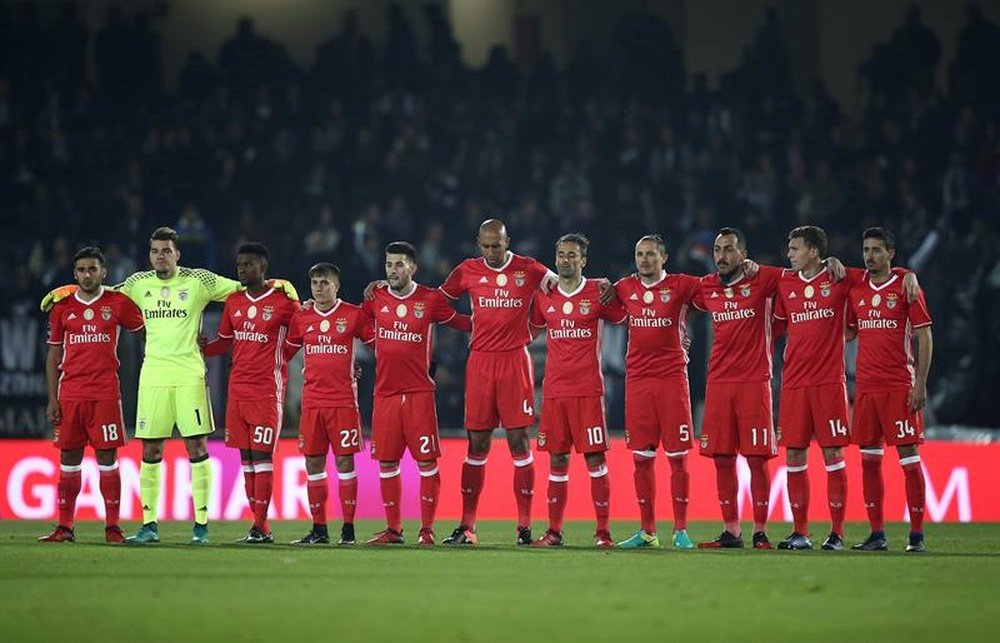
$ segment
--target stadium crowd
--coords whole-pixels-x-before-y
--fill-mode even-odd
[[[314,65],[298,67],[284,48],[243,19],[218,52],[190,52],[175,91],[165,92],[159,37],[151,17],[113,7],[103,28],[91,35],[68,2],[54,21],[41,21],[34,3],[0,4],[0,195],[5,269],[15,277],[4,306],[37,299],[46,287],[68,281],[76,246],[95,241],[107,252],[113,282],[145,266],[149,232],[163,223],[178,229],[185,264],[232,274],[234,248],[245,241],[263,241],[272,249],[271,272],[305,286],[308,266],[330,260],[342,267],[345,299],[359,301],[364,284],[381,275],[385,243],[411,239],[420,251],[420,281],[437,286],[460,258],[476,255],[475,230],[491,214],[502,213],[517,251],[551,264],[553,242],[563,232],[580,231],[594,239],[587,273],[615,278],[633,271],[633,244],[643,233],[661,232],[670,246],[670,270],[704,274],[712,270],[711,243],[721,225],[739,225],[747,236],[752,257],[763,264],[783,265],[787,230],[804,223],[822,226],[830,235],[831,254],[859,266],[862,229],[883,224],[898,235],[901,264],[917,270],[934,317],[940,350],[934,358],[928,412],[931,422],[988,425],[1000,369],[1000,116],[998,111],[1000,31],[972,5],[943,89],[933,82],[943,58],[940,43],[915,9],[857,70],[865,105],[856,115],[844,111],[819,79],[802,96],[792,92],[788,58],[777,13],[767,11],[740,64],[711,89],[703,75],[689,73],[667,23],[651,15],[634,16],[620,24],[610,56],[585,41],[563,71],[545,51],[517,65],[503,47],[495,47],[483,69],[468,69],[440,5],[430,5],[422,15],[432,36],[425,50],[418,47],[411,16],[390,7],[385,48],[375,49],[351,12],[338,31],[318,47]],[[438,380],[442,426],[461,426],[462,336],[444,331]],[[695,401],[703,397],[707,324],[695,325],[691,379]],[[97,75],[85,73],[89,51]]]

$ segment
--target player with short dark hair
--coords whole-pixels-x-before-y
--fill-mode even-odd
[[[308,270],[313,301],[312,307],[296,311],[291,320],[284,355],[286,362],[302,348],[304,355],[302,403],[299,432],[299,448],[306,462],[308,500],[313,522],[310,532],[292,544],[329,544],[326,509],[329,489],[326,466],[327,453],[332,449],[335,456],[343,521],[339,543],[345,545],[355,544],[354,516],[357,500],[357,477],[353,455],[361,451],[362,429],[357,398],[357,385],[354,373],[354,339],[370,340],[371,336],[371,321],[360,307],[340,300],[337,296],[340,286],[340,269],[332,263],[316,263]]]
[[[640,530],[618,545],[625,548],[660,547],[655,516],[655,460],[657,448],[662,446],[671,468],[670,489],[673,505],[674,531],[672,540],[674,547],[685,549],[695,547],[686,530],[686,517],[689,493],[689,476],[686,465],[693,432],[689,384],[687,373],[688,353],[685,345],[687,322],[691,304],[700,289],[698,277],[681,274],[668,274],[665,270],[668,255],[664,239],[659,234],[648,234],[639,239],[634,250],[636,273],[620,280],[615,285],[618,299],[629,313],[629,330],[625,372],[625,425],[626,445],[633,453],[635,489],[641,516]]]
[[[365,301],[362,307],[368,317],[374,320],[374,334],[371,338],[376,357],[374,399],[372,422],[372,452],[380,467],[380,487],[387,520],[387,527],[367,542],[373,545],[400,544],[404,543],[400,506],[402,491],[399,460],[408,449],[419,469],[420,487],[421,526],[417,543],[423,545],[435,545],[434,522],[441,484],[437,461],[441,454],[435,400],[435,385],[432,374],[433,336],[435,324],[442,323],[469,332],[471,328],[470,317],[456,313],[449,302],[439,290],[416,283],[413,278],[417,271],[416,250],[409,242],[396,241],[385,247],[385,270],[388,287],[376,290],[373,299]]]
[[[284,343],[292,316],[299,307],[296,301],[267,283],[269,251],[262,243],[246,243],[237,248],[236,259],[237,276],[243,289],[226,298],[217,338],[207,343],[204,349],[205,357],[221,355],[232,349],[225,427],[226,446],[240,450],[246,494],[253,514],[253,522],[247,535],[239,541],[251,544],[274,542],[267,519],[273,487],[273,455],[281,429],[284,396],[287,384],[287,364],[283,356]]]
[[[883,508],[884,488],[882,462],[885,443],[896,447],[905,478],[905,488],[910,521],[910,532],[906,552],[920,552],[925,550],[923,527],[925,499],[925,483],[918,447],[924,441],[922,409],[927,397],[927,379],[933,351],[932,322],[922,291],[911,303],[903,290],[902,281],[891,266],[896,254],[893,235],[883,228],[868,228],[863,234],[863,255],[867,272],[862,280],[851,288],[849,296],[849,325],[857,331],[858,346],[855,402],[853,416],[853,441],[861,447],[864,499],[872,531],[865,541],[856,545],[851,549],[872,551],[888,549],[884,528]],[[911,345],[915,337],[917,344],[917,355],[915,361]]]
[[[772,311],[774,295],[782,273],[780,268],[762,266],[751,276],[747,271],[747,250],[745,236],[738,228],[726,227],[719,230],[712,250],[718,272],[700,278],[700,289],[693,302],[696,307],[712,314],[713,340],[709,364],[701,442],[701,454],[714,459],[718,494],[725,528],[717,539],[697,545],[702,548],[740,548],[744,547],[738,514],[736,460],[737,453],[744,455],[750,468],[754,519],[753,548],[771,549],[765,530],[769,511],[770,483],[767,461],[777,455],[773,425],[771,391],[772,352]]]
[[[84,449],[88,444],[94,448],[100,477],[99,484],[105,507],[105,538],[107,542],[119,543],[125,540],[119,524],[121,481],[117,458],[117,448],[125,445],[125,429],[120,397],[117,350],[119,329],[124,328],[130,332],[141,332],[144,326],[142,313],[128,297],[105,288],[102,283],[107,274],[104,255],[98,247],[88,246],[79,250],[73,258],[74,276],[78,288],[73,296],[64,299],[53,307],[49,314],[49,331],[46,376],[48,391],[47,418],[53,426],[53,443],[60,451],[60,472],[58,484],[59,522],[53,532],[38,539],[44,542],[74,542],[74,514],[82,480],[81,474]]]
[[[591,480],[591,492],[597,520],[594,544],[599,547],[613,547],[609,524],[610,482],[604,453],[609,447],[604,400],[604,386],[600,360],[602,320],[617,324],[623,323],[628,317],[627,311],[617,302],[607,306],[600,303],[600,289],[597,281],[585,279],[582,272],[587,263],[588,239],[579,233],[564,234],[557,242],[555,259],[559,282],[551,292],[537,294],[530,315],[534,329],[546,329],[547,353],[541,419],[537,439],[538,449],[550,452],[550,470],[548,492],[549,526],[544,535],[533,544],[537,546],[563,546],[563,520],[567,499],[569,457],[571,449],[583,454]]]

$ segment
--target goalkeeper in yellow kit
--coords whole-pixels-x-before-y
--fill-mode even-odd
[[[169,227],[160,227],[151,234],[149,255],[153,270],[133,274],[117,288],[141,308],[146,326],[145,354],[139,380],[136,437],[144,442],[140,471],[140,496],[143,506],[143,524],[136,534],[126,539],[127,543],[142,544],[158,542],[157,516],[164,440],[171,437],[175,425],[184,441],[191,465],[191,482],[195,522],[191,539],[191,544],[206,544],[208,540],[208,509],[211,478],[206,437],[215,430],[206,382],[206,369],[197,340],[201,327],[203,310],[212,301],[221,301],[240,288],[240,283],[205,270],[179,267],[180,251],[177,245],[177,233]],[[50,294],[43,303],[43,308],[67,293],[60,289]]]

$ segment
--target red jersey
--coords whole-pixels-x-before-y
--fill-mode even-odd
[[[835,282],[827,269],[824,268],[810,278],[806,278],[799,271],[785,270],[779,284],[774,316],[787,323],[787,337],[782,375],[782,388],[791,388],[842,383],[846,380],[844,356],[847,298],[852,282],[861,272],[848,268],[848,277]]]
[[[849,324],[857,328],[858,352],[856,366],[856,393],[866,393],[899,390],[909,390],[914,384],[914,358],[912,350],[912,333],[914,329],[931,325],[932,322],[922,290],[914,303],[908,302],[902,287],[902,275],[894,271],[889,280],[880,285],[872,284],[868,272],[850,290]]]
[[[687,379],[688,354],[682,344],[686,331],[686,324],[689,307],[700,288],[700,281],[697,277],[681,274],[668,274],[664,272],[656,282],[647,286],[637,274],[620,279],[615,285],[617,297],[629,314],[629,330],[626,360],[626,380],[653,378],[672,380]]]
[[[143,317],[138,307],[125,295],[102,287],[97,297],[89,302],[81,301],[79,292],[59,302],[49,313],[49,345],[62,345],[63,355],[59,367],[58,399],[67,401],[116,400],[120,398],[117,349],[120,326],[133,333],[144,327]]]
[[[708,382],[727,383],[749,383],[770,381],[772,365],[772,328],[773,300],[784,269],[762,265],[759,271],[752,279],[744,275],[732,283],[723,284],[717,272],[700,278],[700,290],[693,302],[697,308],[711,313],[714,336],[709,364]]]
[[[287,364],[283,356],[284,343],[292,316],[299,307],[297,302],[291,300],[282,292],[275,291],[273,287],[255,299],[246,291],[235,292],[226,299],[218,333],[219,338],[232,341],[233,347],[232,365],[229,377],[229,398],[238,400],[283,399],[287,381]]]
[[[574,292],[568,293],[557,287],[547,294],[539,292],[531,311],[531,324],[536,327],[547,327],[547,351],[543,391],[544,398],[603,396],[604,384],[600,361],[602,319],[618,324],[626,320],[629,314],[619,302],[604,307],[600,302],[600,292],[597,281],[584,279]]]
[[[534,259],[509,253],[506,261],[501,268],[492,268],[481,258],[465,260],[456,267],[439,289],[450,299],[456,299],[464,292],[469,292],[472,314],[472,335],[469,345],[473,351],[500,352],[519,349],[530,343],[531,338],[528,326],[531,301],[548,271],[546,267]]]
[[[354,364],[355,360],[354,339],[368,340],[371,336],[371,319],[357,306],[338,299],[335,305],[327,311],[320,311],[315,307],[296,311],[292,318],[286,343],[292,350],[285,353],[286,359],[292,356],[300,346],[304,353],[302,408],[341,407],[357,407],[357,385],[354,376]]]
[[[384,397],[408,392],[435,391],[435,384],[430,375],[430,364],[433,353],[433,331],[435,323],[447,323],[457,315],[450,303],[440,291],[415,283],[408,295],[399,296],[389,288],[380,288],[375,291],[373,299],[364,302],[363,309],[368,317],[375,319],[374,335],[371,339],[375,344],[376,367],[375,396]]]

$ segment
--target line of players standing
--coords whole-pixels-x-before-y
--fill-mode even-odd
[[[504,428],[514,467],[514,492],[518,508],[517,545],[561,546],[570,450],[585,455],[597,520],[595,546],[613,547],[609,526],[610,485],[604,451],[609,448],[599,359],[601,321],[629,325],[626,364],[626,445],[633,452],[635,489],[641,517],[640,529],[617,546],[627,548],[660,547],[655,518],[655,455],[661,447],[669,462],[675,548],[696,547],[685,530],[689,483],[686,458],[694,442],[687,371],[687,315],[696,310],[712,314],[713,334],[701,445],[702,454],[713,458],[724,531],[698,548],[744,547],[737,509],[736,456],[744,454],[750,469],[754,516],[753,547],[771,549],[766,532],[770,492],[769,460],[786,447],[789,497],[794,517],[794,532],[776,546],[786,549],[809,549],[807,448],[814,437],[822,448],[832,526],[822,549],[842,550],[847,482],[842,448],[852,443],[861,445],[865,502],[872,534],[854,549],[886,550],[882,513],[882,444],[898,447],[912,526],[907,551],[923,551],[924,481],[917,447],[923,440],[922,416],[931,351],[930,318],[913,274],[891,266],[895,248],[891,233],[874,227],[862,235],[866,270],[848,268],[826,255],[826,233],[811,225],[792,230],[788,242],[789,270],[749,262],[745,237],[735,228],[720,229],[713,251],[718,272],[702,277],[666,273],[667,245],[658,235],[643,236],[635,246],[636,273],[611,284],[583,278],[589,241],[580,234],[563,235],[556,245],[555,274],[536,260],[511,253],[504,223],[488,219],[479,228],[480,257],[463,261],[437,290],[415,283],[416,249],[401,241],[386,247],[386,281],[370,286],[361,307],[337,299],[340,275],[336,265],[321,263],[309,270],[312,303],[304,308],[266,282],[267,250],[259,244],[246,244],[237,255],[238,278],[245,289],[228,296],[218,337],[203,346],[206,357],[233,351],[226,424],[226,444],[241,450],[246,490],[255,516],[245,543],[273,542],[266,515],[271,495],[272,454],[280,428],[287,360],[301,349],[305,356],[299,447],[306,460],[312,528],[297,544],[328,543],[326,453],[334,451],[343,523],[339,543],[355,543],[353,520],[358,488],[353,459],[362,444],[354,368],[354,339],[374,345],[377,364],[371,450],[380,464],[380,485],[388,524],[368,544],[402,544],[400,458],[408,448],[420,470],[421,527],[417,543],[432,546],[434,517],[441,484],[436,461],[440,452],[431,367],[433,325],[438,322],[472,333],[466,376],[465,401],[468,450],[460,481],[463,504],[461,523],[443,542],[450,545],[476,544],[476,517],[494,427]],[[527,346],[541,331],[547,333],[547,357],[537,447],[549,453],[548,527],[542,538],[532,539],[530,514],[536,479],[529,431],[535,421],[533,372]],[[771,356],[774,338],[785,331],[788,335],[777,429],[771,412]],[[851,423],[845,386],[843,344],[856,336],[859,342],[856,403]],[[456,313],[449,302],[467,292],[473,316]],[[911,351],[915,334],[919,357]]]

